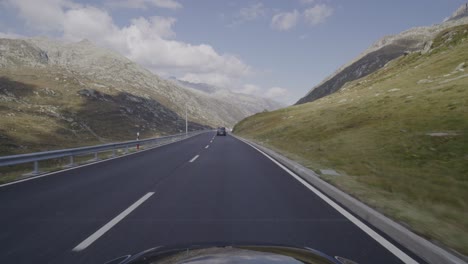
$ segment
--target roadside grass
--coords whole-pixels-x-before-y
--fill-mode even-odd
[[[321,169],[333,168],[343,176],[320,176],[325,180],[335,185],[430,240],[468,255],[468,77],[464,67],[468,64],[468,26],[462,26],[443,33],[434,42],[434,50],[427,54],[413,53],[395,60],[382,69],[364,78],[346,84],[339,92],[310,103],[258,114],[243,120],[236,125],[234,132],[271,148],[317,172]]]

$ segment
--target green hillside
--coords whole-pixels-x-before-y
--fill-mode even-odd
[[[68,73],[61,69],[41,68],[14,68],[10,69],[0,68],[0,135],[0,155],[9,155],[98,144],[135,139],[136,132],[140,131],[142,139],[167,134],[176,134],[185,130],[185,120],[176,113],[152,98],[147,98],[126,92],[121,92],[118,87],[111,84],[98,86],[86,77]],[[205,126],[190,122],[190,129],[200,129]],[[87,81],[91,84],[82,84]]]
[[[364,78],[348,83],[338,92],[311,103],[286,108],[276,111],[257,114],[238,123],[234,129],[235,133],[271,148],[295,160],[317,172],[321,169],[332,168],[339,172],[341,176],[322,175],[323,178],[427,238],[437,241],[468,256],[468,69],[468,26],[464,25],[444,31],[434,40],[431,51],[425,54],[412,53],[394,60],[380,70]]]

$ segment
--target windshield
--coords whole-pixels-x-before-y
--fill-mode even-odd
[[[468,0],[413,1],[269,0],[0,0],[0,263],[107,263],[121,263],[155,248],[189,249],[182,263],[219,262],[308,262],[295,255],[284,255],[282,251],[262,251],[254,258],[246,247],[282,247],[320,256],[333,263],[465,263],[468,256]],[[225,250],[230,247],[233,251],[196,257],[207,248]]]

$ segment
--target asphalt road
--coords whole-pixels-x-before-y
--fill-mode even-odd
[[[230,243],[246,242],[287,244],[310,247],[333,256],[337,255],[351,259],[359,263],[403,263],[398,257],[384,247],[312,192],[304,185],[255,149],[231,136],[217,138],[213,131],[186,140],[132,155],[71,170],[7,186],[0,187],[0,263],[102,263],[122,255],[135,253],[160,245],[194,244],[220,241]],[[422,261],[388,239],[392,243],[417,261]]]

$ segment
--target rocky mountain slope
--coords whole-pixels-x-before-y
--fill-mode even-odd
[[[0,154],[8,154],[44,150],[118,140],[134,139],[137,130],[144,137],[181,132],[185,130],[185,111],[187,107],[190,124],[189,129],[200,129],[204,127],[231,126],[239,120],[257,111],[245,111],[244,106],[225,102],[222,98],[218,98],[198,92],[185,89],[159,77],[124,57],[111,51],[99,48],[87,40],[75,43],[64,43],[43,38],[31,39],[0,39],[0,113],[3,117],[0,121]]]
[[[408,30],[396,35],[386,36],[379,40],[355,59],[349,63],[343,66],[334,73],[312,89],[295,104],[300,104],[313,101],[333,93],[342,88],[345,83],[364,77],[385,66],[388,62],[401,56],[412,52],[421,51],[427,52],[430,48],[432,43],[432,39],[439,33],[448,28],[464,24],[468,24],[468,4],[464,4],[451,15],[446,21],[441,24],[425,27],[419,27]]]

